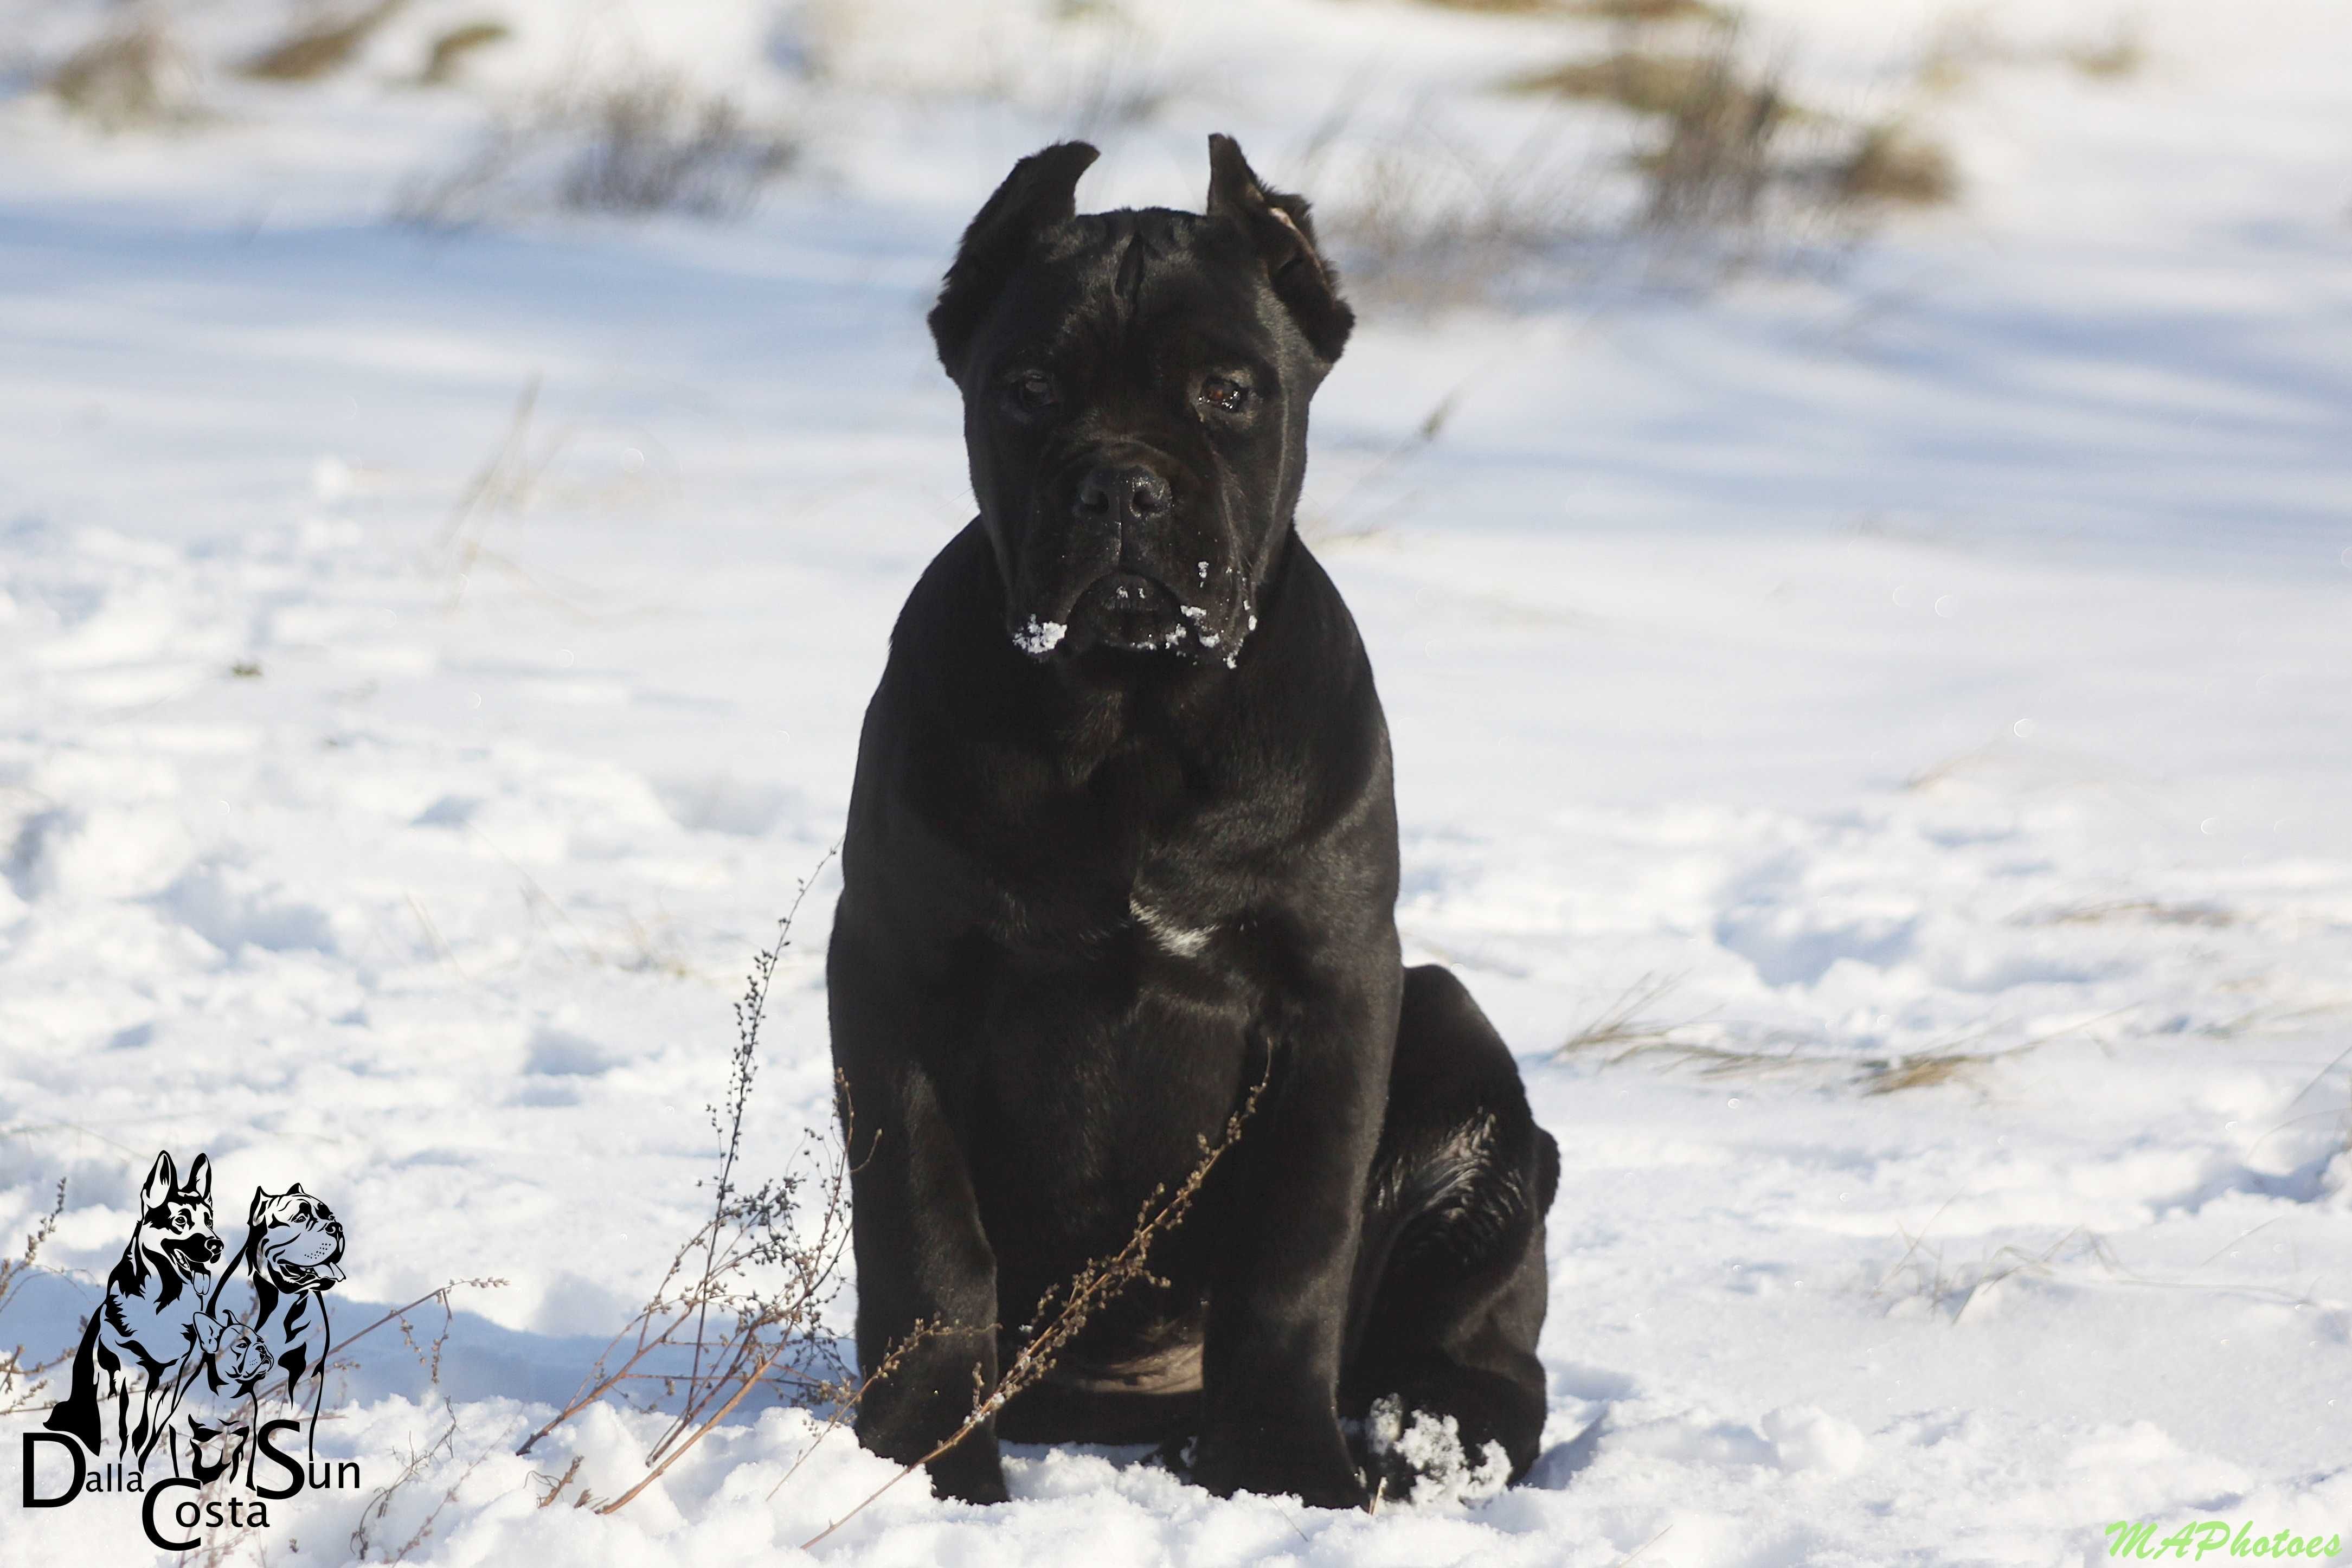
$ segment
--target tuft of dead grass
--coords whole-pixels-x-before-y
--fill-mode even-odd
[[[374,4],[341,17],[305,28],[264,49],[239,68],[239,74],[250,79],[290,83],[314,81],[344,68],[374,32],[405,4],[405,0],[377,0]]]
[[[2009,1053],[1930,1052],[1865,1064],[1858,1083],[1864,1094],[1875,1096],[1957,1083],[1981,1088],[1979,1072]]]
[[[560,86],[498,115],[472,153],[448,171],[414,182],[395,207],[395,220],[430,227],[459,227],[551,208],[637,216],[673,213],[710,219],[740,216],[767,184],[798,162],[800,142],[782,128],[755,121],[731,98],[701,90],[683,76],[650,69],[632,77]]]
[[[1556,15],[1569,9],[1562,0],[1420,0],[1423,4],[1439,9],[1484,15],[1513,16]]]
[[[1846,201],[1925,206],[1944,205],[1957,199],[1961,186],[1957,167],[1948,150],[1896,123],[1868,127],[1850,155],[1838,165],[1835,179],[1836,195]]]
[[[1640,114],[1677,115],[1725,107],[1752,113],[1765,96],[1777,96],[1767,84],[1740,84],[1719,49],[1700,53],[1663,53],[1633,48],[1594,58],[1572,60],[1505,79],[1504,90],[1520,94],[1545,94],[1580,100],[1609,102]]]
[[[1589,215],[1591,178],[1585,170],[1534,149],[1501,157],[1426,128],[1419,138],[1376,139],[1361,155],[1348,193],[1318,208],[1318,227],[1341,266],[1351,295],[1415,312],[1480,301],[1505,291],[1522,272],[1588,238],[1596,223]]]
[[[1970,1307],[2004,1282],[2016,1278],[2051,1279],[2061,1263],[2081,1262],[2095,1265],[2111,1277],[2128,1274],[2102,1237],[2080,1226],[2062,1236],[2039,1253],[2006,1244],[1974,1262],[1947,1263],[1942,1247],[1899,1230],[1906,1244],[1905,1251],[1871,1292],[1874,1300],[1920,1300],[1939,1314],[1948,1310],[1950,1323],[1957,1327]]]
[[[494,20],[481,20],[452,27],[436,36],[429,47],[426,60],[418,79],[423,85],[446,85],[455,80],[467,61],[482,49],[511,38],[512,31],[506,24]]]
[[[1694,1038],[1699,1020],[1668,1024],[1647,1015],[1668,988],[1645,975],[1608,1008],[1554,1051],[1559,1058],[1598,1051],[1607,1068],[1647,1058],[1710,1080],[1796,1075],[1827,1085],[1842,1082],[1871,1097],[1956,1084],[1982,1089],[1986,1072],[1999,1064],[2129,1012],[2128,1007],[2088,1018],[2000,1048],[1979,1048],[1997,1031],[1993,1025],[1960,1031],[1919,1049],[1885,1057],[1859,1058],[1822,1037],[1775,1030],[1752,1042]]]
[[[1784,63],[1757,54],[1736,17],[1710,21],[1703,45],[1672,49],[1651,47],[1640,26],[1630,26],[1616,51],[1522,73],[1500,84],[1508,91],[1609,106],[1663,123],[1663,134],[1633,160],[1645,183],[1638,225],[1685,262],[1696,251],[1727,271],[1769,260],[1832,255],[1862,236],[1877,211],[1895,205],[1924,205],[1953,200],[1959,184],[1949,153],[1914,130],[1891,124],[1856,126],[1792,99]]]
[[[47,1357],[29,1356],[22,1342],[0,1351],[0,1415],[14,1415],[37,1408],[47,1401],[49,1373],[71,1358],[75,1345],[71,1342]],[[0,1313],[5,1313],[34,1275],[47,1270],[38,1258],[54,1234],[64,1207],[67,1183],[60,1178],[50,1210],[37,1221],[16,1257],[0,1257]]]
[[[2097,924],[2118,921],[2141,921],[2158,924],[2218,929],[2238,924],[2238,917],[2227,910],[2210,904],[2176,903],[2142,898],[2082,903],[2056,910],[2042,917],[2038,923],[2059,925],[2071,924]]]
[[[1678,1047],[1677,1033],[1690,1026],[1690,1023],[1666,1023],[1650,1016],[1652,1010],[1678,986],[1679,977],[1645,973],[1559,1045],[1551,1054],[1560,1058],[1597,1050],[1620,1053],[1612,1059],[1624,1060],[1626,1053],[1658,1047]]]
[[[644,1458],[645,1473],[615,1496],[592,1504],[600,1515],[625,1508],[753,1395],[764,1390],[788,1402],[832,1407],[827,1434],[853,1410],[865,1387],[844,1362],[827,1314],[847,1280],[850,1233],[848,1147],[856,1134],[845,1085],[839,1091],[842,1123],[837,1140],[810,1132],[780,1174],[754,1184],[744,1173],[746,1114],[761,1061],[761,1037],[776,968],[792,942],[794,920],[816,873],[811,873],[781,919],[773,942],[756,955],[735,1014],[737,1035],[724,1101],[707,1108],[721,1146],[707,1217],[678,1247],[649,1299],[610,1341],[567,1404],[515,1449],[527,1457],[540,1441],[605,1398],[640,1394],[646,1406],[669,1417],[664,1432]],[[560,1480],[540,1503],[547,1507],[563,1484]],[[583,1491],[574,1506],[593,1506]]]
[[[1727,25],[1737,18],[1737,11],[1702,0],[1563,0],[1559,8],[1569,15],[1593,17],[1626,25],[1648,26],[1679,24]]]
[[[2038,46],[2021,45],[2000,37],[1984,16],[1972,14],[1950,18],[1931,35],[1914,71],[1919,86],[1934,93],[1957,92],[1986,69],[2009,67],[2062,65],[2090,79],[2116,83],[2137,75],[2147,65],[2148,53],[2139,24],[2134,17],[2123,17],[2103,37]]]
[[[43,83],[45,89],[68,112],[110,133],[131,130],[184,128],[205,118],[198,100],[198,72],[193,58],[158,11],[142,11],[110,27],[60,64]]]
[[[1790,106],[1777,71],[1751,76],[1740,68],[1734,34],[1725,31],[1720,47],[1679,84],[1664,142],[1637,161],[1650,184],[1646,222],[1654,228],[1684,232],[1751,226],[1757,222],[1776,174],[1776,156],[1783,132],[1803,112]]]
[[[2137,75],[2147,64],[2147,51],[2136,25],[2127,22],[2119,24],[2115,32],[2105,40],[2068,46],[2061,51],[2061,58],[2082,75],[2101,80],[2118,80]]]

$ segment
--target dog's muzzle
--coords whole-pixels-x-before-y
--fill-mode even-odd
[[[1016,646],[1034,658],[1069,657],[1099,647],[1136,653],[1167,651],[1197,662],[1231,663],[1247,629],[1223,529],[1188,500],[1185,478],[1172,461],[1141,443],[1118,442],[1088,450],[1061,470],[1055,488],[1068,500],[1060,506],[1048,502],[1045,515],[1061,519],[1060,536],[1032,540],[1039,572],[1029,603],[1038,608],[1017,612],[1011,634]]]

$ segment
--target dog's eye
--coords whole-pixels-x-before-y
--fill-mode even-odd
[[[1213,375],[1203,380],[1199,395],[1202,401],[1225,414],[1238,414],[1246,406],[1250,396],[1250,388],[1244,383],[1230,376]]]
[[[1019,411],[1031,416],[1042,415],[1055,407],[1058,402],[1058,392],[1051,377],[1040,370],[1029,369],[1015,373],[1007,378],[1004,388],[1006,397]]]

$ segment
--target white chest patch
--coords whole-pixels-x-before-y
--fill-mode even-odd
[[[1213,933],[1213,929],[1195,929],[1178,924],[1138,900],[1130,898],[1130,916],[1165,950],[1175,956],[1187,957],[1197,955],[1205,946]]]

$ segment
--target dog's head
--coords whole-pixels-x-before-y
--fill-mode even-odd
[[[344,1229],[326,1205],[307,1194],[298,1182],[278,1195],[256,1188],[247,1217],[251,1231],[247,1246],[255,1275],[286,1292],[324,1291],[346,1277],[340,1266],[345,1245]]]
[[[194,1333],[196,1346],[210,1361],[217,1378],[225,1385],[249,1386],[262,1376],[268,1366],[268,1349],[256,1328],[238,1320],[235,1313],[201,1314],[194,1320]]]
[[[195,1157],[184,1185],[179,1180],[174,1163],[167,1152],[159,1152],[142,1187],[140,1217],[133,1228],[132,1247],[170,1272],[184,1278],[205,1274],[219,1262],[223,1245],[215,1228],[209,1157],[202,1153]]]
[[[1059,143],[1021,161],[971,224],[929,321],[942,363],[963,392],[971,481],[1005,593],[1008,635],[1033,658],[1075,658],[1095,650],[1154,651],[1231,667],[1255,623],[1255,594],[1281,552],[1303,478],[1308,401],[1341,352],[1354,320],[1318,248],[1305,200],[1265,188],[1229,137],[1213,136],[1205,214],[1151,208],[1076,216],[1074,185],[1097,153],[1084,142]]]

